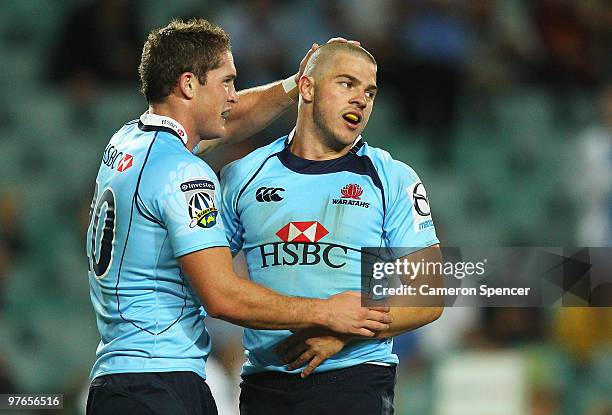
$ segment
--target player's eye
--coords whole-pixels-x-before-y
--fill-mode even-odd
[[[371,99],[375,99],[374,98],[376,94],[376,92],[374,91],[366,91],[366,96]]]
[[[340,84],[341,85],[346,88],[351,88],[352,86],[352,84],[350,82],[346,81],[341,81]]]

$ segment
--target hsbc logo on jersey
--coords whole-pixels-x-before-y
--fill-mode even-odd
[[[117,171],[122,172],[126,171],[127,170],[132,167],[133,163],[133,156],[129,154],[125,154],[123,158],[119,161],[117,168]]]
[[[168,126],[179,134],[180,137],[185,137],[185,133],[183,129],[175,122],[174,123],[171,119],[165,118],[161,120],[161,125],[164,126]]]
[[[275,233],[283,242],[270,243],[259,246],[262,261],[261,268],[266,268],[272,266],[305,266],[323,263],[329,267],[336,269],[344,267],[346,263],[343,258],[348,252],[349,248],[339,245],[318,242],[330,233],[322,224],[316,221],[303,221],[299,222],[290,222]]]
[[[337,199],[332,199],[332,205],[348,205],[361,207],[366,208],[370,208],[370,203],[362,201],[361,197],[363,194],[363,190],[361,186],[357,184],[348,184],[340,190],[341,198]]]
[[[280,230],[276,234],[280,239],[286,242],[317,242],[329,233],[319,222],[313,221],[307,221],[305,222],[291,222],[286,225]]]
[[[115,169],[119,172],[123,172],[127,170],[132,167],[133,163],[133,156],[129,154],[124,153],[112,144],[108,144],[103,154],[102,161],[103,164],[112,169]]]

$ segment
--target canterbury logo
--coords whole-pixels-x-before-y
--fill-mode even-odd
[[[260,187],[256,192],[256,200],[260,202],[277,202],[283,200],[283,197],[278,193],[286,190],[282,188],[274,188]]]

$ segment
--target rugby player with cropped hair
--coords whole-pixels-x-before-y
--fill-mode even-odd
[[[142,89],[150,108],[137,120],[129,122],[114,134],[104,152],[96,180],[87,236],[90,293],[101,338],[92,372],[87,407],[87,414],[217,414],[216,406],[206,382],[205,364],[211,345],[203,320],[206,314],[245,326],[260,329],[298,329],[308,327],[324,327],[346,334],[373,335],[388,328],[390,318],[386,308],[364,308],[357,293],[343,293],[324,300],[287,297],[235,275],[222,220],[218,215],[219,183],[209,166],[194,155],[201,140],[217,139],[216,143],[247,136],[261,129],[293,103],[280,82],[238,93],[233,89],[236,75],[228,35],[220,28],[204,20],[176,21],[151,32],[144,46],[139,70]]]
[[[361,247],[409,247],[397,256],[413,261],[440,261],[440,252],[428,204],[415,205],[414,193],[425,195],[420,179],[410,167],[394,159],[385,151],[369,146],[361,136],[372,111],[377,90],[376,76],[377,65],[373,56],[357,44],[324,44],[314,52],[299,80],[300,101],[295,129],[289,134],[227,166],[221,171],[222,211],[232,252],[244,251],[250,278],[281,293],[292,296],[323,298],[345,290],[361,290]],[[325,330],[277,331],[246,329],[244,338],[247,360],[243,367],[240,403],[241,415],[286,414],[338,414],[367,415],[392,413],[397,357],[392,351],[392,337],[432,322],[441,315],[442,306],[428,307],[391,307],[393,320],[389,327],[370,339],[335,334]]]

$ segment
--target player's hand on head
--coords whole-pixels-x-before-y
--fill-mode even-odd
[[[295,76],[295,82],[297,83],[303,74],[307,64],[310,58],[314,52],[318,49],[319,45],[318,43],[313,43],[311,47],[307,52],[303,59],[302,59],[300,63],[298,72]],[[344,43],[350,43],[355,44],[359,46],[361,42],[354,40],[348,40],[342,37],[335,37],[330,39],[325,43],[331,43],[335,42]]]
[[[331,38],[325,43],[332,43],[336,42],[343,43],[349,43],[354,44],[358,46],[362,45],[361,44],[359,41],[353,40],[349,40],[345,38],[341,37],[333,37],[335,38]]]
[[[295,81],[297,84],[299,80],[303,74],[307,64],[309,60],[313,53],[317,50],[319,46],[317,43],[313,43],[311,47],[301,61],[299,65],[299,69],[297,74],[295,76]]]
[[[361,306],[361,294],[356,292],[348,292],[348,291],[333,296],[328,299],[329,312],[326,327],[335,332],[343,334],[348,334],[357,336],[370,337],[375,336],[377,332],[387,330],[392,320],[388,307],[383,307],[367,308]]]

